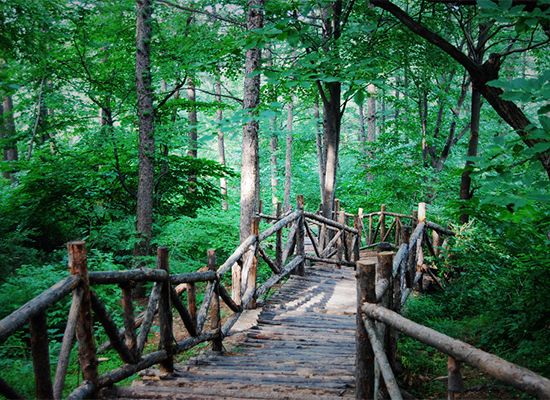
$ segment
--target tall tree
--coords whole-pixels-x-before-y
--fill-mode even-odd
[[[290,208],[290,193],[291,189],[292,169],[292,147],[293,137],[292,124],[293,120],[294,100],[294,95],[291,95],[291,99],[288,105],[287,116],[287,124],[286,128],[287,132],[286,147],[285,170],[284,202],[284,209],[286,213]]]
[[[136,42],[136,60],[135,67],[137,102],[139,127],[139,172],[137,198],[136,242],[134,248],[134,257],[137,261],[141,256],[150,255],[153,214],[154,175],[155,171],[154,164],[155,147],[154,126],[154,114],[151,68],[151,49],[153,0],[137,0]],[[143,265],[138,262],[135,267]]]
[[[220,126],[217,133],[218,151],[218,161],[222,166],[226,166],[225,147],[224,137],[224,133]],[[227,180],[223,175],[220,179],[220,184],[222,199],[222,209],[226,211],[228,210],[227,191]],[[216,80],[215,85],[216,101],[221,104],[221,82],[218,80]],[[223,110],[220,106],[216,111],[218,125],[222,122],[223,118]]]
[[[240,238],[242,243],[251,233],[251,222],[259,201],[257,197],[259,190],[259,145],[258,141],[259,125],[256,108],[260,105],[260,74],[252,74],[260,69],[261,51],[257,45],[252,48],[246,50],[244,94],[243,108],[248,112],[248,122],[243,126],[241,167],[240,226]],[[247,31],[251,32],[257,29],[261,29],[263,25],[264,0],[248,0]]]

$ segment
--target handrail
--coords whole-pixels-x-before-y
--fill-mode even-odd
[[[364,303],[361,310],[369,317],[386,324],[411,337],[475,368],[503,382],[538,398],[545,399],[550,398],[550,380],[523,367],[517,365],[458,340],[452,338],[439,332],[411,321],[390,310],[372,303]]]

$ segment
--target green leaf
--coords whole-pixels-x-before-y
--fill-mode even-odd
[[[294,29],[291,29],[288,33],[287,37],[287,41],[291,47],[297,47],[299,44],[300,40],[300,36],[298,31]]]
[[[354,100],[357,105],[362,105],[365,99],[365,95],[363,90],[358,90],[355,94],[354,96]]]

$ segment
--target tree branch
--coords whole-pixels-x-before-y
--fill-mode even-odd
[[[183,6],[164,0],[156,0],[157,2],[167,6],[194,13],[202,14],[219,20],[233,24],[241,27],[246,28],[246,24],[236,20],[220,16],[220,15],[215,13],[211,13],[206,11]]]

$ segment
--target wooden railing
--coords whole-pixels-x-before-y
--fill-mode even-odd
[[[437,248],[430,243],[425,229],[431,228],[435,232],[448,235],[452,232],[426,221],[423,204],[419,206],[417,225],[408,241],[402,244],[398,252],[384,251],[388,246],[380,243],[376,262],[368,261],[357,261],[357,323],[356,346],[357,351],[356,374],[356,399],[368,399],[377,398],[380,382],[384,382],[391,399],[401,399],[402,396],[393,373],[395,369],[397,342],[397,331],[435,348],[448,355],[448,399],[457,399],[462,397],[463,387],[461,364],[465,363],[503,382],[540,399],[550,399],[550,380],[527,369],[506,361],[463,342],[459,341],[402,317],[399,312],[408,295],[423,273],[429,270],[424,267],[423,246],[431,253],[435,254]],[[384,380],[379,379],[379,370]]]
[[[67,398],[74,399],[88,398],[104,387],[109,386],[155,364],[160,364],[161,369],[168,372],[173,371],[173,356],[209,340],[214,351],[222,350],[222,342],[245,309],[253,307],[273,286],[291,273],[304,275],[304,264],[310,261],[325,261],[338,265],[354,265],[359,253],[360,233],[358,229],[303,211],[303,196],[297,197],[296,211],[281,215],[269,216],[261,214],[253,218],[252,233],[219,268],[214,250],[208,250],[208,270],[181,274],[170,274],[168,247],[158,247],[156,269],[146,268],[124,271],[88,272],[85,242],[72,242],[68,244],[70,275],[0,321],[0,343],[29,323],[37,398],[62,398],[71,352],[75,339],[78,343],[78,355],[83,381]],[[72,293],[72,301],[61,346],[55,377],[52,383],[46,313],[47,309]],[[112,314],[120,310],[110,310],[93,288],[99,285],[118,285],[121,290],[121,303],[124,328],[117,327]],[[136,317],[132,297],[132,290],[135,284],[154,283],[149,295],[147,309]],[[115,349],[124,365],[100,376],[98,370],[98,355],[110,348]],[[160,339],[157,350],[146,353],[145,349],[154,318],[158,314]],[[180,314],[187,338],[176,342],[174,338],[173,308]],[[257,288],[258,256],[263,259],[272,271],[271,276]],[[0,394],[11,399],[25,398],[0,377]],[[98,347],[95,342],[94,321],[100,324],[109,340]],[[275,257],[270,257],[264,245],[267,239],[275,234]],[[310,237],[315,250],[315,256],[307,256],[304,251],[304,240],[306,235]],[[222,325],[220,312],[220,298],[232,312]],[[197,284],[205,285],[203,303],[198,307],[195,293]],[[259,232],[259,217],[267,218],[274,223],[263,232]],[[231,269],[231,295],[220,282]],[[187,290],[187,305],[180,298],[182,283]]]

